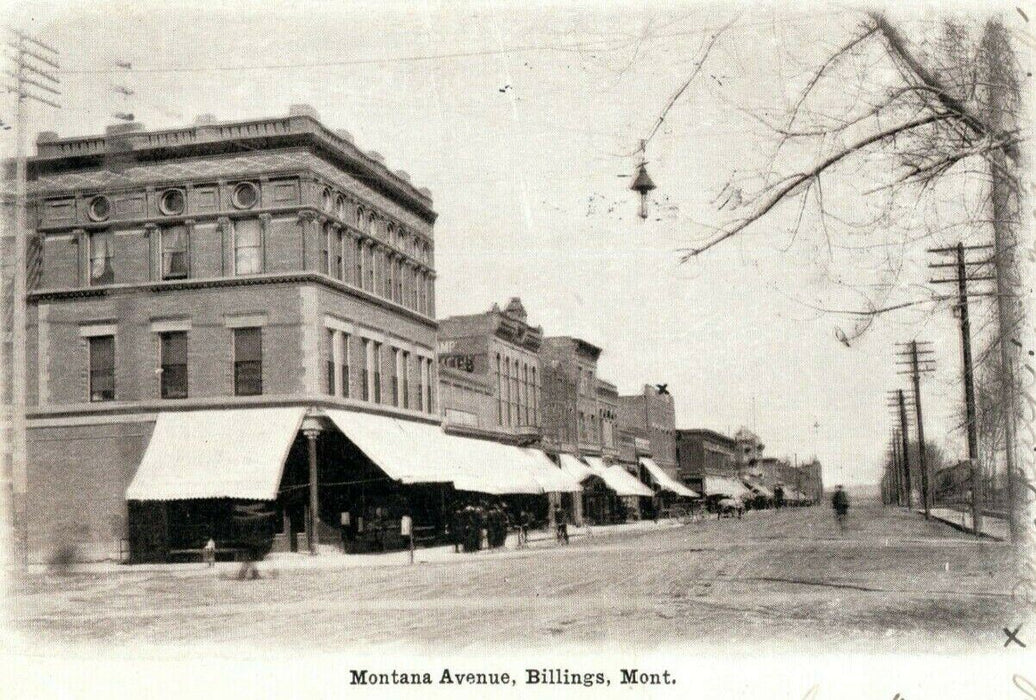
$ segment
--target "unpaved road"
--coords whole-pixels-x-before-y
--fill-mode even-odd
[[[13,626],[25,636],[44,642],[173,643],[199,642],[316,647],[322,649],[405,642],[452,651],[518,642],[524,646],[630,644],[649,649],[675,642],[729,650],[731,646],[759,652],[792,648],[830,651],[913,652],[994,651],[1005,641],[1001,628],[1026,620],[1024,609],[1010,600],[1013,568],[1007,544],[975,541],[952,528],[897,510],[867,505],[854,511],[850,533],[838,533],[829,509],[821,507],[749,513],[744,520],[705,521],[680,528],[582,539],[567,547],[549,547],[503,554],[459,555],[445,563],[284,571],[258,581],[240,582],[208,570],[28,577],[20,582],[10,606]]]

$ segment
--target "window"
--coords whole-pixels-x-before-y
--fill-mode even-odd
[[[340,369],[340,373],[342,385],[342,395],[347,398],[350,396],[350,385],[351,379],[349,358],[350,360],[350,336],[346,334],[341,334]]]
[[[396,287],[393,298],[397,302],[401,304],[403,303],[403,262],[401,259],[397,258],[394,262],[395,271],[394,276]]]
[[[364,289],[374,293],[375,287],[375,252],[373,246],[365,246],[364,249],[366,259],[364,265],[367,276],[364,285]]]
[[[381,385],[381,351],[382,347],[380,343],[372,342],[373,376],[373,399],[374,403],[381,403],[382,398]]]
[[[115,399],[115,388],[114,335],[89,337],[89,394],[91,402],[110,401]]]
[[[261,328],[240,328],[234,329],[234,375],[235,395],[242,396],[258,395],[262,394],[262,353]]]
[[[383,257],[383,273],[382,296],[387,299],[391,299],[393,286],[391,272],[394,262],[390,254],[385,253]]]
[[[92,233],[89,238],[90,258],[90,283],[96,285],[114,283],[114,271],[112,266],[113,246],[113,238],[111,232],[107,231]]]
[[[345,258],[345,247],[347,244],[348,237],[345,231],[340,229],[337,234],[335,250],[335,267],[334,276],[340,280],[345,281],[347,272],[344,264]]]
[[[242,182],[235,187],[232,194],[232,202],[235,207],[239,209],[251,209],[258,203],[259,197],[259,192],[257,188],[254,184],[247,182]]]
[[[162,279],[176,279],[189,277],[189,270],[188,252],[189,250],[187,229],[183,226],[174,226],[162,230],[161,234],[162,256]]]
[[[235,274],[239,275],[260,273],[262,269],[262,255],[261,246],[262,242],[260,222],[256,219],[241,219],[234,222],[234,245],[235,251],[234,266]]]
[[[400,351],[395,348],[390,348],[390,355],[391,361],[388,368],[391,378],[390,383],[391,387],[389,400],[392,405],[396,406],[400,406],[398,368]]]
[[[428,410],[426,399],[427,367],[424,358],[418,358],[419,368],[419,384],[420,406],[420,410],[424,411]]]
[[[105,195],[99,195],[90,200],[88,207],[88,215],[91,220],[96,221],[103,221],[108,219],[112,210],[111,202]]]
[[[180,215],[185,211],[186,205],[185,196],[183,190],[177,189],[170,189],[162,193],[159,200],[159,209],[164,215],[171,216]]]
[[[337,332],[332,329],[327,329],[326,338],[327,338],[326,349],[327,357],[326,361],[327,377],[326,393],[332,396],[336,394],[336,372],[335,349],[335,344]]]
[[[432,360],[428,359],[426,363],[428,375],[427,392],[427,407],[429,413],[434,413],[435,409],[434,404],[434,373]]]
[[[332,230],[330,224],[325,223],[323,227],[322,246],[322,270],[324,274],[331,275],[332,243]]]
[[[358,238],[355,241],[355,278],[354,282],[357,287],[362,288],[364,281],[364,245],[362,240]]]
[[[160,384],[161,398],[166,399],[188,398],[187,347],[187,333],[182,331],[177,332],[168,332],[160,334],[160,346],[161,379]]]
[[[403,408],[409,408],[410,404],[410,386],[409,382],[410,368],[410,354],[405,351],[402,354],[402,402]]]
[[[501,367],[502,369],[500,353],[497,353],[495,358],[496,366],[496,374],[498,398],[497,405],[497,419],[498,425],[503,425],[504,401],[502,378]]]
[[[370,401],[371,392],[370,379],[372,373],[371,369],[372,365],[371,350],[372,342],[362,338],[363,356],[362,385],[362,401]]]

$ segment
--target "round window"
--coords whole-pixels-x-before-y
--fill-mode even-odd
[[[242,182],[235,187],[232,197],[233,203],[236,208],[243,209],[250,209],[256,205],[259,197],[257,188],[252,183],[246,182]]]
[[[159,207],[162,213],[166,215],[178,215],[183,213],[185,209],[185,197],[183,191],[178,189],[170,189],[162,193],[159,203]]]
[[[91,220],[96,221],[102,221],[108,219],[111,213],[111,202],[106,196],[100,195],[89,201],[88,214]]]

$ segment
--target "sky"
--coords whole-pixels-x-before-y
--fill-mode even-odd
[[[729,180],[767,171],[775,136],[748,113],[774,115],[792,104],[810,69],[848,37],[864,16],[845,5],[736,5],[728,3],[434,3],[380,4],[294,3],[134,3],[101,2],[8,4],[14,25],[34,33],[61,52],[62,109],[33,108],[32,127],[66,136],[101,133],[118,112],[130,112],[148,128],[175,128],[206,112],[224,121],[284,115],[292,103],[310,103],[328,127],[349,130],[360,147],[378,152],[434,194],[438,316],[481,312],[516,295],[547,335],[577,335],[603,348],[598,373],[631,394],[645,384],[667,383],[676,400],[677,428],[705,427],[731,433],[744,424],[758,432],[771,455],[801,460],[819,457],[828,483],[864,484],[878,480],[891,426],[885,392],[907,386],[894,367],[895,343],[917,338],[933,341],[937,370],[923,383],[927,437],[958,457],[963,449],[957,422],[961,406],[959,333],[949,305],[932,304],[878,317],[862,336],[843,345],[836,328],[852,336],[852,318],[811,308],[857,308],[879,288],[889,301],[911,300],[929,276],[924,242],[901,246],[832,244],[811,205],[800,215],[795,206],[785,206],[741,235],[681,265],[678,250],[706,238],[732,215],[720,207]],[[837,171],[824,181],[824,196],[848,217],[865,217],[872,200],[864,185],[891,167],[879,157]],[[647,150],[648,169],[657,186],[646,222],[637,217],[637,198],[627,189],[637,163],[636,149],[701,57],[706,40],[728,23],[694,81],[672,106]],[[936,207],[896,205],[896,224],[908,227],[942,207],[964,207],[972,184],[952,182]],[[854,70],[872,80],[896,79],[865,51]],[[837,81],[818,88],[816,100],[835,109],[849,88]],[[991,310],[979,302],[973,313],[979,334],[988,326]],[[930,28],[933,19],[917,12],[902,21]],[[789,158],[805,162],[817,154],[792,147]],[[6,99],[0,119],[13,123],[13,103]],[[0,144],[10,153],[13,131],[1,131]]]

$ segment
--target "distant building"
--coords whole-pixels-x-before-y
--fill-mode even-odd
[[[564,336],[545,338],[539,354],[543,375],[542,395],[543,437],[545,450],[598,456],[617,452],[614,429],[611,430],[611,440],[606,442],[606,424],[613,428],[615,418],[602,419],[602,411],[609,416],[615,416],[617,405],[611,397],[614,386],[597,378],[597,362],[603,350],[581,339]]]
[[[744,467],[749,465],[762,458],[765,446],[760,440],[759,436],[744,426],[735,433],[734,438],[736,445],[736,462],[739,467]]]
[[[450,431],[470,433],[499,440],[519,442],[537,441],[541,434],[541,369],[539,352],[543,339],[542,329],[528,324],[526,311],[519,298],[514,297],[502,311],[496,303],[489,311],[480,314],[453,316],[439,321],[438,348],[440,404],[445,428]]]
[[[694,490],[704,492],[704,479],[706,475],[732,477],[737,475],[737,465],[736,454],[737,444],[733,438],[709,429],[676,429],[676,451],[680,480]]]
[[[676,448],[675,407],[673,398],[664,385],[653,386],[645,384],[640,394],[619,397],[619,422],[622,427],[636,435],[644,437],[650,442],[652,458],[667,474],[678,479],[678,466],[676,456]]]

